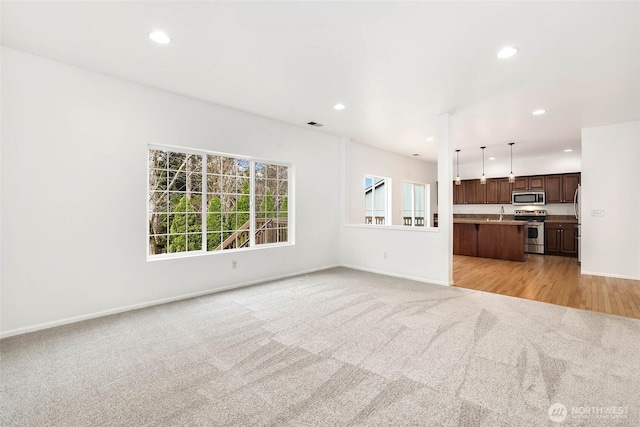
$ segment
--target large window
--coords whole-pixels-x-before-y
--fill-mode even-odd
[[[372,224],[383,225],[390,222],[388,215],[388,189],[390,184],[387,178],[371,176],[366,176],[364,181],[365,187],[365,224]]]
[[[425,226],[425,218],[428,213],[427,199],[428,191],[428,185],[411,183],[403,183],[403,222],[405,226]]]
[[[289,242],[289,166],[213,153],[153,147],[149,149],[149,257],[169,254],[202,253],[229,250]]]

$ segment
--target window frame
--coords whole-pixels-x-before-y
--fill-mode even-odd
[[[391,178],[370,174],[365,174],[364,178],[365,182],[365,206],[364,210],[365,218],[364,224],[368,225],[383,226],[388,225],[392,225],[391,211],[391,199],[392,195],[391,190]],[[385,198],[384,205],[384,224],[379,224],[374,221],[376,208],[375,201],[375,195],[376,183],[381,181],[384,181],[384,194]],[[372,208],[371,223],[367,223],[367,206],[366,197],[367,191],[366,180],[371,178],[372,182]]]
[[[402,204],[403,226],[408,227],[431,227],[429,219],[430,213],[430,184],[418,182],[408,181],[404,180],[403,183],[403,195]],[[424,203],[423,209],[424,213],[423,220],[424,225],[416,225],[416,217],[415,194],[416,186],[420,186],[424,189],[423,193]],[[404,224],[405,212],[404,206],[405,204],[405,193],[404,189],[405,185],[411,185],[411,225]]]
[[[147,261],[182,258],[210,255],[222,253],[231,253],[295,245],[295,220],[294,213],[295,199],[293,194],[294,184],[294,167],[292,163],[236,154],[177,146],[157,144],[148,144],[146,152],[147,175],[146,194],[146,255]],[[199,194],[201,198],[201,234],[202,238],[201,249],[197,250],[156,254],[150,254],[150,240],[153,235],[149,225],[152,212],[150,208],[150,177],[151,169],[149,159],[151,150],[155,150],[202,156],[201,163],[202,163],[201,172],[202,180]],[[207,156],[220,156],[249,162],[249,217],[249,247],[235,248],[211,251],[207,249],[207,222],[206,218],[208,213],[208,174]],[[262,243],[255,245],[256,221],[256,212],[259,208],[256,204],[255,168],[257,163],[262,163],[277,166],[287,167],[287,195],[287,242]],[[167,237],[171,234],[167,225]]]

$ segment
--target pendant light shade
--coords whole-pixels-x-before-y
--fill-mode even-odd
[[[483,167],[482,171],[483,171],[482,175],[480,179],[480,183],[484,185],[485,183],[486,185],[486,179],[484,171],[484,151],[486,147],[487,146],[484,146],[480,147],[482,150],[482,159]]]
[[[455,185],[461,185],[461,179],[459,175],[459,152],[461,151],[460,149],[456,149],[456,159],[457,165],[456,163],[457,168],[456,169],[456,173],[457,173],[455,181]]]
[[[514,142],[511,142],[507,144],[510,146],[511,152],[510,158],[511,162],[511,167],[509,177],[509,183],[514,183],[515,181],[515,176],[513,173],[513,165],[512,167],[513,159],[513,148]]]

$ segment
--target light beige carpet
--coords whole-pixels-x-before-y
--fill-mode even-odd
[[[633,426],[640,425],[640,321],[463,289],[442,287],[339,268],[236,290],[154,307],[1,340],[1,377],[0,426],[192,426],[308,426],[371,425],[478,426],[614,425]]]

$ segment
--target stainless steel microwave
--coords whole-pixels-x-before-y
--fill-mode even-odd
[[[512,205],[546,205],[545,195],[545,191],[512,191]]]

